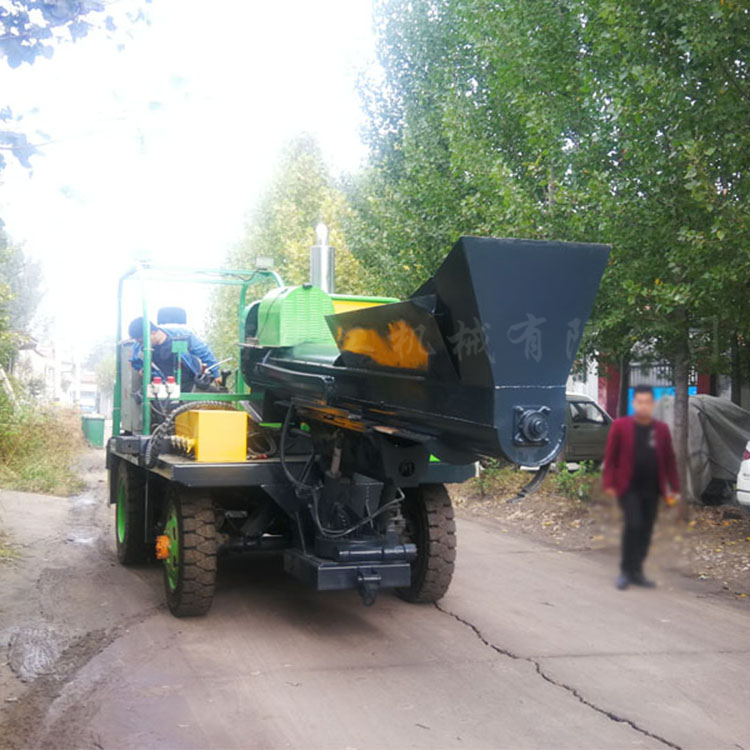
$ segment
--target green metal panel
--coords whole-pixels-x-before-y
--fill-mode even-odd
[[[143,434],[151,434],[151,409],[150,400],[145,396],[148,392],[148,387],[152,379],[152,348],[150,334],[151,330],[149,316],[147,295],[143,268],[139,268],[137,274],[141,291],[142,321],[143,325],[142,332],[142,358],[143,362],[142,377],[142,428]]]
[[[339,294],[331,294],[331,299],[335,301],[337,300],[357,302],[379,304],[386,304],[398,302],[401,300],[395,297],[373,296],[361,295]]]
[[[212,392],[202,392],[180,393],[180,402],[221,401],[231,402],[248,401],[251,399],[250,393],[230,393]]]
[[[319,288],[311,285],[293,287],[285,287],[268,292],[261,301],[258,314],[258,338],[260,346],[281,347],[293,346],[302,343],[335,343],[324,317],[334,313],[333,303],[329,295]]]
[[[247,294],[250,286],[255,283],[259,283],[271,279],[276,283],[279,288],[283,287],[283,283],[281,278],[276,272],[264,269],[260,269],[243,282],[240,291],[238,309],[238,361],[241,361],[241,347],[244,340],[245,318],[247,310]],[[242,368],[238,367],[235,374],[235,389],[237,393],[245,393],[247,390],[242,372]]]

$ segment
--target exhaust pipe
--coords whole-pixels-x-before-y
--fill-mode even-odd
[[[328,244],[328,228],[322,221],[316,226],[317,244],[311,247],[310,256],[310,282],[329,294],[335,293],[335,249]]]

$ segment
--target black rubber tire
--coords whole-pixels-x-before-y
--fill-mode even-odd
[[[171,586],[166,561],[164,567],[164,582],[167,602],[170,612],[177,617],[201,616],[206,614],[211,607],[215,591],[217,567],[217,539],[215,514],[210,497],[206,494],[172,486],[167,493],[165,520],[169,518],[173,508],[176,514],[179,545],[176,583]]]
[[[142,470],[122,459],[111,470],[115,478],[115,536],[118,561],[124,565],[142,564],[148,560],[149,552],[145,540],[145,477]],[[123,513],[124,528],[120,526],[120,513]],[[124,503],[121,510],[120,502]]]
[[[396,589],[397,595],[407,601],[415,603],[434,603],[446,595],[452,579],[456,555],[456,530],[452,502],[444,484],[432,484],[404,490],[405,498],[401,505],[401,511],[405,521],[404,540],[417,545],[417,557],[411,564],[411,585],[407,588]]]

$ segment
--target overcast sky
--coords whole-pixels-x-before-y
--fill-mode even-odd
[[[99,34],[58,48],[53,58],[12,70],[0,63],[0,105],[9,105],[33,141],[53,139],[33,161],[32,174],[12,161],[0,177],[0,213],[10,237],[43,263],[47,289],[43,313],[53,312],[59,336],[85,327],[83,352],[91,341],[113,332],[117,276],[138,257],[149,257],[160,262],[215,267],[242,233],[246,214],[270,174],[283,143],[303,130],[315,134],[333,171],[355,170],[365,154],[359,139],[362,116],[355,87],[358,73],[373,62],[370,0],[214,0],[156,0],[147,7],[151,23],[132,26],[123,47]],[[123,0],[121,7],[137,3]]]

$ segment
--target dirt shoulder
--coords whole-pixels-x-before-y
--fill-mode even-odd
[[[78,673],[129,626],[151,615],[157,607],[148,587],[116,563],[111,536],[111,509],[107,506],[103,450],[84,451],[74,471],[85,488],[81,494],[67,497],[0,490],[0,652],[0,749],[20,750],[29,748],[96,747],[97,739],[87,729],[88,694],[79,695]],[[108,675],[102,675],[91,690],[106,683]]]
[[[465,517],[493,519],[504,532],[526,535],[561,549],[572,551],[600,551],[612,557],[613,575],[617,568],[621,528],[620,512],[616,503],[602,494],[593,477],[591,498],[584,501],[568,498],[555,491],[554,480],[549,478],[538,492],[517,502],[507,502],[532,475],[525,472],[503,470],[490,481],[472,480],[450,490],[459,514]],[[750,603],[750,515],[744,515],[738,506],[705,507],[690,505],[688,521],[681,520],[678,509],[661,505],[647,567],[656,578],[662,572],[700,582],[707,594],[721,594]]]

